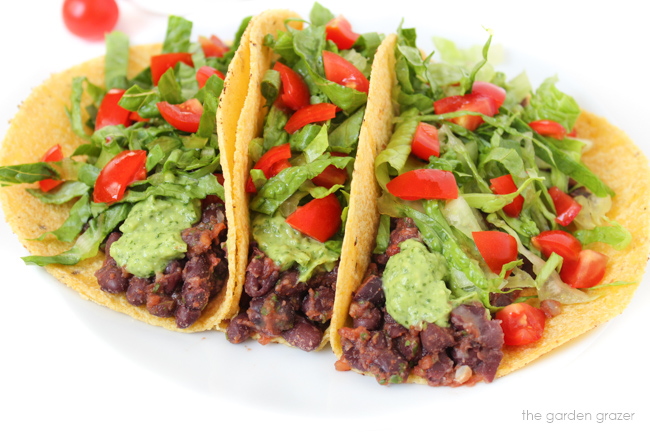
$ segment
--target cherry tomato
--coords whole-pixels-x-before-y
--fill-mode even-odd
[[[273,69],[280,73],[282,84],[282,89],[279,98],[283,105],[295,111],[307,106],[310,104],[310,96],[309,89],[301,76],[295,71],[289,67],[279,62],[276,62]]]
[[[480,231],[478,232],[472,232],[472,236],[481,255],[490,269],[496,274],[500,274],[502,267],[506,264],[516,260],[518,256],[516,239],[507,233],[498,231]]]
[[[479,94],[472,93],[465,95],[459,95],[446,97],[434,102],[434,109],[436,114],[443,114],[456,111],[469,111],[481,113],[487,116],[494,116],[498,111],[497,104],[493,98]],[[481,116],[471,115],[463,115],[448,120],[472,131],[485,121]]]
[[[291,166],[288,161],[291,156],[290,144],[289,143],[273,147],[263,155],[254,165],[253,169],[257,169],[262,171],[267,179],[275,176],[282,170]],[[249,175],[246,186],[246,192],[251,193],[257,192],[256,188],[251,177]]]
[[[505,89],[488,82],[476,81],[473,84],[471,93],[476,94],[482,95],[491,98],[495,103],[497,111],[506,99],[506,93]]]
[[[348,50],[352,47],[360,35],[354,32],[348,20],[341,15],[340,15],[326,24],[326,39],[335,43],[340,50]]]
[[[159,102],[156,104],[163,118],[176,129],[186,132],[192,133],[197,132],[202,114],[203,114],[203,106],[197,99],[193,98],[186,101],[180,104],[171,104],[165,101]]]
[[[438,138],[438,131],[434,126],[420,121],[411,144],[412,149],[411,150],[414,155],[426,161],[432,156],[438,157],[440,154],[440,144]]]
[[[495,194],[504,195],[513,193],[517,191],[517,187],[511,175],[507,174],[490,180],[490,188]],[[515,218],[519,216],[524,204],[524,199],[521,195],[517,195],[513,201],[507,205],[503,207],[504,212],[509,216]]]
[[[557,122],[550,120],[535,120],[537,121],[530,122],[529,125],[533,130],[539,134],[544,136],[548,136],[556,139],[561,140],[565,138],[567,134],[566,129],[562,125]]]
[[[346,87],[354,89],[361,92],[368,93],[369,89],[369,81],[360,70],[347,60],[337,54],[330,51],[322,51],[323,62],[326,79]]]
[[[544,331],[546,318],[543,311],[528,304],[522,302],[511,304],[505,307],[496,314],[495,318],[501,321],[501,326],[504,333],[504,343],[507,345],[525,345],[540,340]]]
[[[131,112],[118,104],[125,91],[124,89],[110,89],[105,95],[98,110],[95,122],[95,130],[99,130],[106,126],[113,125],[122,125],[127,126],[132,125]]]
[[[453,173],[447,171],[435,169],[416,169],[402,174],[396,177],[387,183],[386,187],[390,193],[399,198],[409,201],[423,199],[453,199],[458,198],[458,188]]]
[[[204,87],[206,82],[212,75],[216,75],[223,80],[225,79],[225,75],[218,70],[212,67],[206,65],[199,68],[196,73],[196,78],[200,88]]]
[[[175,67],[177,63],[181,62],[193,67],[193,62],[191,53],[181,52],[176,53],[168,53],[152,56],[150,64],[153,84],[157,85],[162,75],[170,68]]]
[[[578,203],[569,195],[565,193],[558,188],[554,186],[548,189],[548,191],[553,201],[556,211],[557,216],[555,220],[559,224],[563,226],[569,225],[578,214],[583,207]]]
[[[563,281],[572,287],[580,289],[593,287],[599,283],[604,277],[608,260],[608,256],[589,249],[585,249],[579,252],[578,260],[574,262],[564,263],[560,272],[560,276]]]
[[[284,128],[287,133],[292,134],[308,124],[318,122],[326,121],[335,117],[336,115],[337,108],[334,104],[328,103],[318,103],[320,104],[309,105],[298,110],[288,120]]]
[[[342,209],[338,200],[333,193],[323,198],[312,200],[305,205],[299,208],[286,218],[287,224],[304,234],[321,242],[325,242],[333,236],[339,229],[341,225],[341,217]]]
[[[63,160],[63,154],[61,148],[61,146],[57,144],[46,151],[46,152],[41,159],[42,162],[55,162]],[[39,181],[39,187],[43,192],[47,192],[64,182],[62,180],[46,179],[43,180]]]
[[[581,242],[569,233],[561,230],[551,230],[542,232],[538,235],[531,238],[531,243],[547,258],[554,252],[564,258],[563,267],[570,262],[577,262],[582,248]]]
[[[64,23],[70,32],[82,38],[90,40],[100,40],[104,38],[105,33],[109,32],[114,28],[119,16],[119,11],[115,0],[64,0],[63,5],[62,12]]]
[[[203,36],[199,36],[199,42],[202,48],[205,57],[222,57],[228,50],[229,52],[229,47],[216,36],[212,35],[209,39]]]
[[[124,150],[108,162],[100,172],[96,181],[93,194],[93,200],[97,203],[110,203],[121,200],[124,195],[127,186],[134,182],[146,179],[147,175],[146,168],[146,161],[147,155],[145,150]]]

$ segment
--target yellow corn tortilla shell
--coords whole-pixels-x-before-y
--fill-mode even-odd
[[[0,153],[0,165],[12,165],[39,161],[44,152],[54,145],[60,144],[64,155],[70,155],[83,141],[71,130],[65,109],[70,103],[71,84],[74,77],[83,76],[94,84],[104,86],[104,62],[102,56],[53,75],[34,90],[21,105],[7,132]],[[46,270],[59,280],[78,292],[82,297],[147,323],[180,332],[195,332],[210,329],[231,311],[235,279],[230,277],[226,286],[215,299],[211,300],[199,319],[190,328],[178,329],[173,318],[161,318],[149,314],[145,307],[137,307],[129,304],[124,295],[112,295],[101,290],[93,273],[102,266],[104,255],[100,250],[98,255],[71,266],[54,264],[45,266]],[[25,248],[33,255],[54,255],[69,249],[71,245],[49,237],[43,241],[29,240],[37,238],[43,233],[57,229],[67,218],[71,205],[51,205],[42,203],[25,190],[32,185],[17,185],[0,188],[0,199],[7,222]],[[130,47],[128,74],[133,76],[149,65],[151,56],[161,52],[161,44]],[[228,108],[228,104],[221,101],[219,114],[222,124],[232,124],[230,117],[237,117],[239,112]],[[248,52],[237,52],[232,64],[248,63]],[[236,229],[232,226],[228,232],[227,246],[234,249]],[[224,177],[229,176],[229,167],[227,163],[223,165]],[[230,276],[234,274],[234,263],[229,263]],[[82,106],[89,104],[90,100],[86,94]],[[229,211],[227,202],[226,209],[227,218],[231,221]]]
[[[248,204],[249,198],[245,190],[246,181],[252,165],[249,155],[249,144],[251,140],[261,135],[267,109],[264,105],[265,100],[261,93],[261,84],[265,73],[270,67],[276,56],[269,47],[264,46],[264,37],[268,34],[275,34],[279,31],[286,29],[286,19],[301,19],[297,13],[289,10],[268,10],[252,18],[249,26],[250,30],[249,47],[250,52],[249,77],[245,94],[246,95],[236,127],[234,137],[235,142],[233,160],[234,162],[231,183],[228,187],[234,213],[233,220],[236,224],[238,233],[237,244],[233,260],[236,264],[236,286],[233,303],[234,312],[231,317],[238,313],[239,303],[243,289],[246,269],[248,264],[248,254],[250,242],[250,216]],[[221,331],[226,331],[229,321],[227,317],[215,327]],[[277,337],[266,341],[288,345],[282,337]],[[301,21],[294,21],[290,24],[298,29],[302,27]],[[256,334],[252,337],[258,341],[261,337]],[[322,348],[326,344],[325,340],[318,349]],[[244,94],[243,87],[239,93]],[[226,186],[230,180],[225,179]]]
[[[576,124],[578,136],[592,141],[593,145],[583,156],[583,162],[616,192],[608,217],[624,226],[633,236],[632,244],[622,252],[603,244],[593,244],[588,247],[610,256],[606,273],[601,285],[623,280],[632,284],[600,288],[593,291],[599,296],[590,302],[582,304],[564,305],[561,314],[548,320],[543,338],[538,342],[521,347],[504,346],[504,357],[497,372],[499,378],[518,369],[563,344],[620,314],[629,303],[642,278],[650,248],[650,170],[646,157],[625,133],[610,124],[603,118],[583,111]],[[373,85],[385,87],[375,94],[371,88],[364,124],[374,131],[382,130],[382,135],[377,147],[368,146],[367,152],[359,153],[356,163],[372,174],[373,180],[363,186],[362,197],[368,210],[377,206],[367,202],[379,199],[379,189],[374,178],[374,159],[388,142],[391,134],[383,135],[385,125],[392,125],[393,113],[388,111],[371,111],[379,98],[386,99],[380,103],[388,106],[391,91],[396,82],[394,70],[394,54],[395,38],[386,40],[380,47],[373,64]],[[338,329],[352,324],[348,312],[353,292],[359,284],[365,273],[372,251],[377,230],[378,215],[359,213],[353,219],[358,227],[348,227],[349,233],[355,233],[355,245],[344,245],[344,255],[347,247],[355,250],[350,255],[355,257],[345,269],[345,275],[339,270],[339,280],[354,282],[336,289],[348,296],[337,296],[331,330],[331,346],[339,359],[343,355]],[[407,382],[426,384],[426,380],[412,374]]]
[[[343,241],[335,299],[330,327],[330,343],[335,354],[340,358],[342,351],[338,329],[345,326],[353,293],[363,280],[374,248],[379,219],[378,200],[381,190],[375,179],[374,161],[377,155],[389,141],[392,133],[394,110],[391,98],[391,93],[396,79],[394,67],[395,62],[394,47],[397,39],[395,34],[390,34],[380,45],[373,60],[368,100],[359,138],[352,182],[345,237]]]

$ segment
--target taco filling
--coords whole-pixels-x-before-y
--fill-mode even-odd
[[[226,46],[217,36],[200,37],[198,43],[190,41],[192,22],[171,15],[161,53],[152,56],[149,66],[132,78],[128,78],[129,42],[127,36],[117,31],[106,36],[107,50],[104,67],[104,86],[95,85],[85,77],[74,77],[68,114],[72,130],[84,141],[71,155],[64,155],[59,144],[50,149],[38,163],[1,167],[3,184],[39,182],[39,187],[26,190],[45,204],[70,205],[69,216],[60,228],[43,234],[39,239],[75,242],[69,250],[53,255],[34,255],[23,258],[26,263],[40,265],[73,265],[97,255],[100,249],[106,253],[103,265],[94,273],[101,291],[124,297],[131,306],[141,307],[154,316],[174,319],[176,328],[186,329],[197,321],[208,304],[223,288],[228,278],[226,242],[228,227],[225,214],[222,168],[215,122],[224,76],[249,19],[243,21],[233,47]]]
[[[573,130],[581,111],[574,99],[557,89],[555,78],[545,80],[534,92],[524,73],[509,81],[487,62],[491,35],[476,64],[428,61],[417,48],[414,29],[399,29],[395,50],[395,85],[392,93],[399,105],[393,136],[375,160],[375,176],[383,194],[379,199],[380,220],[374,253],[363,282],[354,291],[347,311],[352,325],[338,329],[341,356],[336,368],[372,374],[382,384],[418,381],[434,386],[456,386],[492,381],[508,348],[534,344],[543,337],[546,321],[561,314],[566,305],[586,303],[598,296],[590,289],[603,283],[609,257],[591,248],[593,243],[602,243],[624,250],[632,240],[629,231],[607,217],[614,192],[580,160],[583,152],[591,144]],[[437,40],[442,56],[460,53],[450,41]],[[614,286],[627,283],[608,281],[606,285]]]
[[[239,343],[254,335],[263,343],[282,340],[307,352],[321,347],[333,310],[342,242],[344,237],[352,170],[368,94],[370,70],[374,53],[381,40],[380,34],[372,33],[360,35],[353,32],[349,22],[342,16],[336,17],[327,9],[316,3],[310,14],[310,26],[300,30],[288,26],[276,35],[267,34],[263,43],[277,55],[273,66],[265,72],[261,84],[261,93],[268,107],[261,138],[255,138],[249,143],[248,152],[252,165],[244,189],[250,196],[250,241],[239,314],[228,324],[227,337],[230,342]]]

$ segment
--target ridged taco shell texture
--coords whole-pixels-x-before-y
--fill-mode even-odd
[[[234,146],[226,152],[233,152],[233,169],[231,179],[225,178],[226,193],[232,204],[233,215],[231,219],[238,234],[234,255],[229,248],[229,258],[237,269],[235,276],[236,280],[232,301],[233,315],[237,314],[238,307],[243,289],[246,268],[248,263],[248,252],[250,241],[250,221],[248,203],[248,195],[245,190],[247,176],[252,166],[248,151],[249,142],[260,135],[266,111],[260,87],[265,71],[270,68],[274,55],[272,51],[262,43],[266,34],[275,34],[281,30],[285,30],[285,20],[293,18],[300,18],[297,13],[287,10],[268,10],[254,17],[249,24],[250,35],[247,40],[249,55],[249,65],[242,67],[242,71],[247,71],[248,78],[245,90],[241,81],[232,97],[246,98],[238,100],[241,113],[231,136]],[[228,316],[216,325],[217,330],[225,331],[228,325]],[[228,96],[233,90],[228,86],[223,94]],[[301,23],[297,20],[293,25],[300,27]]]
[[[609,256],[606,274],[601,285],[619,281],[632,283],[627,285],[604,287],[593,291],[599,297],[585,304],[564,305],[561,314],[548,320],[543,338],[538,342],[521,347],[506,346],[503,360],[497,373],[498,378],[520,368],[544,354],[620,314],[628,305],[641,281],[650,249],[650,171],[647,158],[625,133],[601,117],[583,111],[576,125],[578,136],[593,141],[593,146],[583,156],[583,162],[616,192],[608,217],[624,226],[632,234],[632,242],[625,250],[619,251],[603,244],[593,244],[588,247]]]
[[[396,80],[394,68],[395,61],[394,48],[397,35],[391,34],[382,43],[376,53],[372,64],[369,95],[360,135],[354,167],[346,229],[342,249],[333,315],[330,327],[330,343],[335,354],[340,358],[342,351],[338,329],[345,326],[348,318],[348,311],[354,290],[361,284],[370,261],[372,250],[374,249],[377,227],[379,223],[378,200],[381,191],[375,179],[374,162],[377,155],[388,142],[392,133],[392,121],[394,114],[391,93]]]
[[[513,372],[552,350],[620,314],[629,303],[642,278],[650,248],[650,171],[647,158],[624,132],[608,123],[606,119],[583,111],[576,124],[577,136],[590,140],[594,145],[583,155],[583,162],[616,192],[608,217],[624,226],[633,236],[632,244],[621,252],[603,244],[593,244],[588,247],[609,256],[606,274],[601,284],[617,282],[631,282],[625,285],[618,285],[592,290],[598,297],[590,302],[582,304],[564,305],[561,314],[548,320],[543,338],[538,342],[521,347],[505,346],[503,359],[497,373],[497,378]],[[345,266],[338,274],[342,284],[338,287],[331,332],[331,345],[338,358],[343,354],[337,330],[352,323],[348,311],[352,295],[365,273],[374,244],[367,245],[368,237],[374,242],[378,225],[377,205],[369,202],[378,200],[380,193],[374,177],[374,158],[390,140],[390,131],[386,136],[383,127],[392,128],[393,113],[375,108],[390,104],[390,93],[396,81],[394,75],[394,52],[396,40],[388,37],[380,47],[373,64],[371,91],[363,126],[377,133],[372,136],[378,148],[372,148],[373,154],[362,152],[362,145],[355,164],[372,176],[353,197],[353,200],[363,200],[363,207],[367,212],[355,213],[354,222],[356,227],[348,225],[347,230],[352,234],[349,245],[344,243],[344,254],[348,254]],[[411,374],[407,382],[426,384],[424,379]],[[380,103],[375,98],[383,98]],[[373,158],[369,163],[365,158]]]
[[[35,88],[21,105],[6,134],[0,153],[0,165],[12,165],[39,161],[44,152],[54,145],[60,144],[64,155],[70,155],[83,141],[72,132],[65,108],[70,105],[71,84],[74,77],[86,77],[92,84],[103,86],[104,78],[104,58],[99,57],[53,75],[42,84]],[[181,330],[177,327],[174,318],[161,318],[149,314],[145,308],[131,305],[123,295],[112,295],[101,290],[93,273],[102,266],[104,255],[100,250],[98,255],[71,266],[53,264],[45,266],[46,270],[59,280],[79,293],[82,297],[147,323],[180,332],[196,332],[213,328],[220,318],[231,310],[229,303],[232,298],[234,283],[229,281],[228,287],[209,303],[199,319],[189,327]],[[29,240],[37,238],[43,233],[57,229],[68,216],[70,205],[49,205],[41,202],[25,190],[32,185],[17,185],[0,188],[0,199],[7,222],[25,248],[33,255],[54,255],[69,249],[70,245],[50,237],[43,241]],[[151,56],[161,52],[161,44],[130,47],[128,76],[134,76],[149,65]],[[229,112],[225,106],[221,113],[222,121],[227,123],[230,116],[238,116],[238,111]],[[235,56],[233,62],[248,63],[247,52]],[[228,245],[234,244],[234,228],[228,234]],[[91,103],[85,94],[82,107]]]

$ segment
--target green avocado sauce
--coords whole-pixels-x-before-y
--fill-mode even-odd
[[[382,277],[388,313],[399,323],[407,328],[411,326],[421,327],[423,322],[435,323],[440,326],[448,326],[448,318],[452,308],[450,297],[451,293],[443,280],[448,272],[445,258],[437,252],[431,252],[420,242],[413,239],[408,239],[400,244],[400,252],[390,257]]]
[[[274,217],[257,213],[252,220],[252,234],[260,249],[278,265],[283,271],[289,269],[296,263],[300,274],[299,281],[307,281],[316,270],[332,271],[339,258],[339,253],[328,249],[325,244],[304,235],[289,226],[277,211]]]
[[[198,200],[184,202],[170,198],[160,199],[152,196],[135,204],[120,229],[123,234],[121,238],[112,244],[110,252],[118,265],[125,267],[131,273],[139,277],[148,277],[158,272],[162,272],[171,260],[182,258],[187,250],[187,244],[181,239],[181,231],[192,226],[198,220],[200,213]]]

